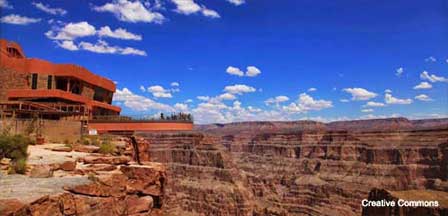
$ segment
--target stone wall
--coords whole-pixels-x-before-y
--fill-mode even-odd
[[[4,120],[0,120],[0,131],[9,127],[9,131],[14,134],[27,134],[31,129],[36,133],[38,129],[46,141],[57,142],[66,142],[64,141],[74,142],[80,139],[81,135],[81,129],[82,125],[80,121],[60,120],[39,120],[39,121],[31,119],[8,119]]]
[[[0,101],[8,100],[6,96],[8,88],[9,89],[24,89],[29,87],[28,82],[28,75],[25,73],[19,73],[13,70],[4,68],[0,68]]]

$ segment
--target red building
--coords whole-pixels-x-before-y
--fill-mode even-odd
[[[116,89],[114,82],[106,78],[97,75],[80,66],[71,64],[56,64],[44,60],[33,58],[27,58],[20,45],[0,38],[0,108],[4,115],[14,115],[20,117],[26,117],[38,112],[41,117],[57,119],[62,118],[79,118],[87,120],[100,115],[119,115],[122,108],[111,105],[113,94]]]
[[[113,81],[95,74],[80,66],[71,64],[56,64],[44,60],[26,57],[21,47],[16,43],[1,39],[0,41],[0,119],[12,117],[19,118],[27,118],[52,119],[61,120],[59,119],[82,121],[86,129],[98,131],[99,133],[114,132],[150,131],[171,130],[193,130],[193,122],[189,114],[187,118],[179,118],[152,120],[143,119],[137,120],[124,116],[120,116],[121,108],[111,104],[116,87]],[[185,117],[184,113],[178,117]]]

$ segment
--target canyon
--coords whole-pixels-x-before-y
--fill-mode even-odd
[[[32,170],[27,172],[27,176],[13,175],[0,176],[0,215],[213,215],[252,215],[256,216],[279,215],[337,215],[432,215],[448,215],[448,119],[420,120],[410,120],[402,118],[389,119],[363,120],[325,123],[310,121],[284,122],[249,122],[207,125],[199,125],[192,131],[141,132],[127,137],[116,136],[113,140],[119,140],[120,154],[108,155],[96,153],[98,147],[86,145],[75,145],[70,149],[63,145],[51,144],[30,146],[28,163]],[[393,201],[401,199],[418,200],[436,200],[440,205],[436,207],[402,207],[362,208],[362,199]]]
[[[253,122],[209,125],[198,126],[194,132],[137,133],[140,160],[158,162],[166,165],[168,179],[164,211],[166,215],[365,215],[384,215],[361,208],[361,200],[369,197],[370,191],[381,190],[404,194],[408,191],[422,191],[439,196],[430,196],[441,200],[442,205],[432,210],[430,215],[446,215],[448,160],[448,119],[410,121],[403,118],[391,119],[369,120],[323,123],[310,121],[288,122]],[[392,215],[414,215],[397,213]]]

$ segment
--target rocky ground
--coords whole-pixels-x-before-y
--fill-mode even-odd
[[[93,146],[76,146],[70,147],[59,144],[46,144],[30,146],[28,150],[29,154],[26,175],[7,175],[4,160],[0,178],[0,215],[160,215],[164,200],[164,186],[167,182],[164,165],[156,163],[146,163],[138,166],[129,156],[121,155],[107,155],[95,153],[99,147]]]

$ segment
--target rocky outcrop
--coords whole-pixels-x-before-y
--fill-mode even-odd
[[[119,172],[96,176],[91,178],[91,182],[87,184],[64,187],[65,192],[43,196],[36,200],[29,203],[23,203],[16,199],[12,199],[0,200],[0,215],[160,215],[164,200],[164,187],[167,181],[165,171],[162,165],[153,164],[149,165],[138,165],[122,166]]]
[[[340,123],[330,125],[307,122],[289,124],[285,130],[282,123],[257,123],[204,126],[197,127],[203,132],[191,133],[160,133],[138,134],[139,157],[143,160],[157,161],[167,165],[167,174],[170,179],[176,179],[176,184],[167,184],[167,203],[166,214],[171,215],[187,214],[185,213],[214,215],[361,215],[361,200],[367,197],[372,188],[382,188],[393,191],[416,190],[429,190],[448,191],[446,145],[448,134],[448,125],[427,124],[424,128],[417,128],[415,122],[401,119],[394,119],[389,127],[387,120],[375,121],[349,122],[344,126]],[[385,130],[374,130],[377,128],[385,128]],[[361,130],[350,130],[355,127]],[[419,121],[419,125],[426,125]]]

